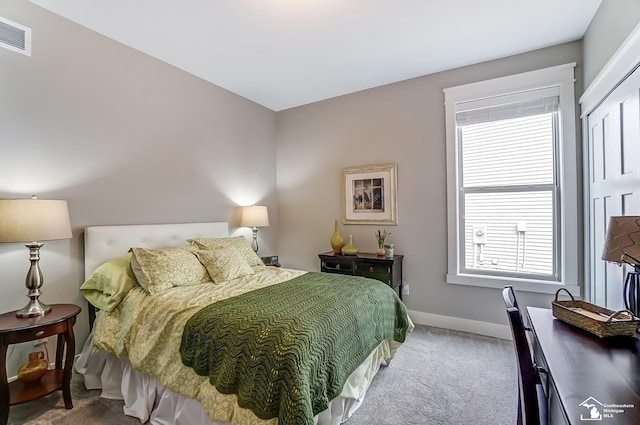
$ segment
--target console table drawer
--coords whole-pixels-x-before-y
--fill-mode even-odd
[[[351,275],[354,271],[354,263],[351,261],[344,261],[340,259],[336,258],[337,259],[323,259],[321,265],[321,271],[324,272],[336,273],[347,274]]]
[[[401,286],[403,280],[402,275],[402,269],[403,255],[394,255],[393,258],[380,257],[375,254],[369,253],[361,253],[352,256],[346,255],[339,255],[332,252],[320,254],[320,272],[334,273],[366,277],[378,280],[397,290],[400,298],[402,299]]]
[[[359,262],[355,264],[355,274],[359,276],[367,277],[379,280],[391,286],[391,282],[392,272],[391,267],[384,264],[379,264],[368,262]]]

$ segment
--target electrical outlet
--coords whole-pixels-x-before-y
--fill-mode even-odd
[[[34,347],[35,346],[39,346],[47,343],[48,342],[48,338],[42,338],[33,342]]]
[[[408,295],[410,294],[410,290],[409,285],[406,281],[404,281],[401,288],[403,296],[404,295]]]

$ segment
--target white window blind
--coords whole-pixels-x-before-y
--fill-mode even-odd
[[[552,96],[499,105],[469,110],[463,110],[456,113],[456,124],[460,126],[497,121],[507,119],[537,115],[559,111],[559,96]],[[538,94],[541,95],[547,94],[548,90]],[[534,95],[538,92],[534,91],[529,95]]]
[[[466,189],[470,187],[544,184],[553,184],[554,175],[553,114],[543,114],[497,121],[475,124],[459,127],[463,170],[463,185]]]
[[[559,105],[558,97],[554,96],[464,111],[456,114],[460,148],[461,178],[460,204],[464,211],[460,224],[462,230],[461,255],[465,271],[471,273],[477,272],[510,273],[525,275],[537,275],[544,279],[553,279],[556,275],[554,226],[555,198],[555,166],[554,155],[556,142],[554,124]],[[479,228],[484,234],[484,238],[473,237]]]

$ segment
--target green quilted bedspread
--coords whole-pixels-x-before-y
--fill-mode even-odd
[[[313,417],[328,407],[329,401],[339,395],[347,378],[381,341],[386,339],[404,342],[410,324],[405,307],[391,288],[381,282],[360,277],[311,272],[285,282],[253,291],[209,305],[191,317],[185,326],[180,349],[183,364],[191,367],[200,375],[209,377],[211,383],[222,393],[236,395],[240,406],[251,410],[261,419],[278,418],[279,425],[296,425],[313,424]]]

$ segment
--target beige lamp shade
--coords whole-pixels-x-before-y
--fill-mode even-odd
[[[629,262],[630,258],[624,258],[626,254],[636,259],[640,259],[640,216],[612,216],[609,221],[602,256],[602,260],[620,263],[625,262]]]
[[[0,242],[25,242],[67,239],[72,237],[67,202],[62,200],[20,199],[0,199]]]
[[[240,227],[269,227],[269,222],[268,211],[266,206],[247,206],[245,207],[241,207],[240,216]]]

